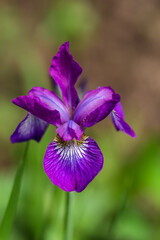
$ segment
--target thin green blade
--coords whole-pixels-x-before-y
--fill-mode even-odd
[[[0,240],[9,240],[12,227],[15,215],[17,204],[19,196],[22,179],[24,169],[26,158],[27,153],[29,144],[29,142],[27,142],[22,159],[21,160],[19,167],[17,171],[13,185],[13,186],[9,200],[6,210],[2,219],[2,221],[0,227]]]

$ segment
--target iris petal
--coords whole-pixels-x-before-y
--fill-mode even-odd
[[[111,117],[114,125],[117,131],[122,131],[127,134],[134,138],[136,138],[136,135],[131,127],[125,122],[123,118],[119,116],[117,112],[114,110],[113,110],[111,114]]]
[[[114,110],[122,119],[124,119],[124,113],[123,108],[121,102],[119,102],[115,105]]]
[[[90,183],[103,167],[103,156],[96,142],[91,138],[83,135],[80,141],[74,141],[74,140],[67,142],[64,141],[57,135],[53,142],[50,143],[47,149],[44,159],[44,169],[47,175],[52,182],[54,184],[61,188],[62,190],[70,192],[71,191],[75,191],[80,192],[84,190],[89,183]]]
[[[12,100],[13,103],[23,108],[32,114],[41,119],[47,122],[56,126],[58,126],[63,123],[69,120],[69,115],[68,111],[66,107],[62,101],[57,95],[50,91],[46,89],[38,87],[34,87],[29,91],[28,95],[24,96],[21,96]]]
[[[60,48],[59,51],[56,56],[52,59],[52,64],[49,71],[50,75],[59,86],[62,92],[63,99],[67,106],[71,110],[75,108],[78,99],[78,95],[76,90],[74,86],[78,78],[82,71],[82,69],[76,61],[74,61],[72,56],[69,52],[69,42],[65,42]]]
[[[120,96],[117,94],[115,94],[113,89],[109,87],[99,87],[98,89],[89,91],[86,93],[76,108],[75,111],[73,118],[74,121],[83,127],[90,127],[98,122],[102,120],[112,111],[116,104],[120,99]]]
[[[48,126],[48,123],[36,117],[31,114],[27,114],[27,115],[24,120],[21,121],[14,132],[11,136],[11,141],[12,143],[28,141],[28,140],[33,139],[37,141],[38,142],[40,141]]]

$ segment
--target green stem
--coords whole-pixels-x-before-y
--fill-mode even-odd
[[[2,220],[0,227],[0,240],[8,240],[10,237],[10,235],[14,219],[16,211],[17,204],[19,196],[22,179],[25,163],[26,158],[29,144],[29,142],[27,142],[25,148],[23,156],[20,162],[20,164],[16,174],[14,182],[11,193],[8,204],[3,217]]]
[[[75,193],[71,192],[66,192],[66,206],[65,210],[64,225],[64,240],[72,240],[73,238],[73,194]]]

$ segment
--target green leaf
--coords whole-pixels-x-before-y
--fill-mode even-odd
[[[17,204],[19,196],[22,179],[25,163],[28,149],[29,143],[30,142],[27,142],[22,159],[21,160],[19,167],[17,171],[13,186],[8,204],[1,223],[0,228],[0,240],[8,240],[10,236],[11,231],[15,215]]]

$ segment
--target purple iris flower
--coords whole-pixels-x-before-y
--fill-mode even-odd
[[[55,138],[48,146],[44,158],[44,169],[51,182],[65,191],[74,191],[81,192],[90,183],[103,167],[103,156],[101,151],[96,142],[90,137],[85,135],[85,128],[90,127],[107,117],[112,111],[120,100],[120,96],[110,87],[100,87],[95,90],[88,91],[80,101],[75,86],[78,78],[82,72],[82,69],[69,52],[69,42],[65,42],[60,48],[58,53],[52,60],[52,64],[49,72],[51,76],[61,89],[63,101],[52,91],[39,87],[32,88],[27,95],[18,97],[13,100],[13,103],[28,111],[27,117],[20,123],[11,137],[11,142],[26,141],[24,140],[34,139],[39,141],[49,124],[55,125],[57,134]]]

